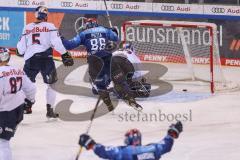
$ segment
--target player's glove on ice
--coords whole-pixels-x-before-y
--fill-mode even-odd
[[[67,52],[61,55],[63,64],[65,65],[63,66],[72,66],[74,63],[73,59],[69,53],[70,52]]]
[[[96,143],[90,136],[86,134],[82,134],[81,136],[80,134],[79,145],[84,147],[88,150],[93,148],[93,147]]]
[[[172,138],[176,138],[175,139],[179,137],[179,134],[183,131],[183,127],[181,122],[179,121],[175,124],[170,125],[169,129],[168,130],[168,136],[169,134]]]
[[[31,114],[32,112],[32,105],[35,103],[33,102],[32,102],[26,98],[25,97],[24,108],[24,114]]]

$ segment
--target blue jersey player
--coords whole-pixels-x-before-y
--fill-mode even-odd
[[[118,94],[125,100],[130,104],[128,105],[136,106],[138,105],[133,97],[129,93],[127,84],[123,73],[116,61],[112,56],[112,52],[117,46],[116,42],[120,41],[119,40],[118,35],[116,29],[108,28],[101,26],[97,23],[96,19],[92,18],[84,19],[84,23],[81,32],[76,35],[73,39],[69,40],[62,38],[62,41],[66,49],[70,50],[75,48],[81,45],[85,46],[87,53],[87,60],[89,67],[89,73],[91,80],[97,88],[98,93],[108,107],[108,110],[111,111],[114,109],[107,90],[108,85],[110,84],[111,80],[114,82],[114,86]]]
[[[157,143],[153,143],[146,145],[143,146],[141,143],[141,135],[140,131],[136,129],[132,129],[128,131],[125,135],[125,141],[124,139],[125,146],[112,147],[108,147],[101,144],[95,142],[90,136],[86,134],[82,134],[80,137],[79,144],[80,145],[84,147],[88,150],[93,148],[94,153],[101,158],[105,159],[114,160],[159,160],[164,153],[170,152],[174,142],[174,139],[178,138],[179,135],[182,131],[182,124],[180,121],[175,124],[173,124],[169,127],[167,135],[161,141]]]

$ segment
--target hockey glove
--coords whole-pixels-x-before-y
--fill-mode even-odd
[[[96,143],[90,136],[86,134],[82,134],[81,136],[80,134],[79,145],[84,147],[88,150],[93,148],[93,147]]]
[[[67,52],[61,55],[63,64],[65,65],[63,66],[71,66],[75,63],[74,62],[70,54],[68,53],[70,52]]]
[[[183,127],[181,122],[179,121],[175,124],[170,125],[169,129],[168,130],[168,135],[172,137],[172,138],[176,138],[175,139],[179,137],[179,134],[183,131]]]
[[[32,114],[32,105],[35,103],[33,102],[32,102],[29,100],[25,98],[24,107],[24,114]]]

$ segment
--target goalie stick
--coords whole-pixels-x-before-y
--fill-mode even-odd
[[[90,131],[93,121],[95,114],[97,110],[97,108],[101,100],[101,97],[99,96],[96,104],[92,114],[90,118],[90,122],[85,133],[88,134]],[[82,152],[83,147],[81,146],[76,156],[75,160],[78,160]]]

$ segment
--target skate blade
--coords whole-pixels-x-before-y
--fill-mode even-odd
[[[141,107],[133,107],[136,111],[141,112],[142,112],[143,108]]]
[[[141,112],[143,110],[142,106],[138,105],[133,105],[135,104],[131,105],[129,105],[139,112]]]
[[[54,122],[58,121],[58,118],[47,117],[47,121],[45,122]]]

